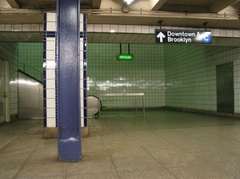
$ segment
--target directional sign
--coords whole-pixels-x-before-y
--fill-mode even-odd
[[[158,39],[159,37],[161,44],[163,41],[163,40],[166,36],[161,32],[159,32],[157,36]]]
[[[179,44],[177,43],[184,44],[210,44],[212,41],[211,31],[189,31],[181,30],[183,31],[169,30],[162,30],[156,29],[155,31],[156,43],[170,43]]]
[[[133,60],[133,55],[129,54],[120,54],[117,56],[117,60],[128,60],[126,61],[130,60]]]

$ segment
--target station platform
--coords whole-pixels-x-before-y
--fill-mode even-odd
[[[190,113],[166,110],[150,111],[147,110],[145,116],[131,111],[102,111],[100,118],[93,119],[89,119],[89,137],[82,138],[83,158],[81,162],[73,162],[67,163],[58,161],[57,139],[43,139],[43,127],[41,120],[23,120],[11,123],[7,123],[0,125],[0,178],[3,179],[49,179],[139,179],[187,179],[191,178],[198,179],[235,179],[240,178],[240,120],[230,118],[226,118]]]

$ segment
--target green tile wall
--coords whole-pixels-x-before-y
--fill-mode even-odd
[[[18,63],[18,47],[17,43],[12,43],[0,42],[0,59],[5,60],[9,62],[9,70],[10,80],[9,84],[10,84],[9,88],[10,92],[10,112],[11,118],[15,118],[17,116],[18,112],[18,88],[17,81]]]
[[[235,113],[240,113],[240,107],[240,47],[229,47],[209,45],[167,45],[145,44],[131,44],[131,52],[134,56],[134,61],[117,61],[116,57],[120,50],[118,44],[96,44],[92,43],[88,45],[88,95],[96,95],[104,93],[145,93],[146,103],[146,107],[160,107],[164,106],[191,109],[210,111],[216,111],[217,107],[216,88],[216,66],[223,63],[234,62],[234,73]],[[103,105],[108,108],[115,108],[134,107],[134,100],[129,97],[102,97]],[[128,53],[127,45],[123,44],[122,49],[122,53]],[[141,106],[141,101],[138,99],[138,106]]]
[[[207,46],[185,45],[165,45],[165,60],[166,82],[166,106],[190,109],[194,109],[212,111],[216,111],[217,106],[216,91],[216,65],[232,62],[237,63],[240,58],[240,49],[235,47],[219,47]],[[235,87],[239,85],[237,81],[239,80],[239,76],[238,76],[240,68],[235,67],[234,72],[235,70]],[[239,108],[235,103],[235,112],[239,112]],[[239,97],[235,96],[235,102],[239,101]]]
[[[106,93],[145,93],[145,103],[146,107],[160,107],[165,105],[165,83],[164,58],[164,50],[163,46],[153,44],[149,45],[145,44],[130,44],[131,54],[135,55],[133,61],[117,61],[117,56],[120,52],[120,44],[93,43],[89,43],[87,51],[88,55],[87,57],[88,65],[88,95],[96,95]],[[102,97],[103,106],[107,108],[117,108],[134,107],[135,104],[134,97]],[[127,44],[122,44],[122,53],[128,53],[128,48]],[[141,101],[138,97],[137,102],[138,107],[141,107]]]
[[[146,107],[160,107],[165,106],[212,111],[216,111],[216,65],[234,61],[234,72],[235,112],[240,113],[240,80],[240,52],[239,47],[224,47],[196,45],[173,45],[139,44],[130,44],[131,54],[135,55],[133,61],[117,61],[117,56],[120,52],[120,44],[102,43],[89,43],[87,51],[88,67],[88,95],[97,95],[105,93],[145,93]],[[35,78],[41,80],[42,62],[42,43],[19,43],[18,45],[9,43],[2,48],[6,51],[1,56],[6,56],[12,59],[16,59],[18,53],[19,64],[19,68]],[[107,108],[133,108],[135,105],[135,99],[132,97],[102,97],[103,106]],[[11,75],[16,71],[17,60],[11,60]],[[122,44],[122,53],[128,53],[128,44]],[[137,106],[141,108],[141,100],[137,97]],[[11,53],[12,49],[19,52]]]
[[[18,58],[19,62],[19,69],[27,74],[40,81],[42,81],[42,77],[43,65],[42,60],[43,62],[43,43],[19,43],[19,54]]]

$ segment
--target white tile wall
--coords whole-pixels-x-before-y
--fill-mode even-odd
[[[56,65],[55,59],[46,59],[46,69],[51,70],[51,69],[55,70],[55,65],[56,67],[55,63]]]
[[[13,26],[13,31],[23,31],[23,26],[19,24]]]
[[[87,26],[88,32],[94,32],[94,24],[88,24]],[[1,30],[1,26],[0,28]]]
[[[160,26],[150,26],[142,25],[144,26],[134,25],[119,25],[99,24],[87,24],[88,33],[89,32],[108,32],[112,29],[114,29],[116,33],[147,33],[151,34],[155,33],[155,29],[160,29]],[[43,31],[43,25],[41,24],[0,24],[0,31],[16,31],[14,30],[23,31]],[[210,29],[210,28],[206,30],[210,30],[212,31],[212,35],[216,37],[240,37],[240,30],[215,29]],[[54,13],[48,13],[47,18],[48,23],[47,26],[47,30],[50,31],[56,31],[57,26],[56,25],[56,14]],[[162,26],[162,29],[183,30],[203,30],[205,29],[196,28],[178,27]],[[83,14],[81,14],[80,17],[80,22],[83,22]],[[83,25],[81,25],[79,30],[83,31]]]
[[[56,13],[47,13],[47,19],[46,17],[47,22],[56,22]]]
[[[115,30],[113,31],[117,32],[119,31],[119,26],[117,25],[110,25],[110,28],[108,32],[111,30]],[[104,27],[104,26],[103,25],[103,27]]]
[[[4,31],[5,27],[5,25],[4,24],[0,24],[0,31]]]
[[[48,121],[47,119],[47,127],[56,127],[56,118],[54,117],[47,117]]]
[[[56,42],[55,44],[56,39],[51,37],[51,39],[49,36],[46,40],[46,99],[46,111],[47,123],[47,127],[56,127],[56,105],[55,82],[56,84],[55,77],[55,70],[56,64],[55,60],[56,56],[56,52],[55,48],[56,46]],[[47,13],[47,31],[51,31],[55,32],[56,30],[56,14],[54,13]],[[81,86],[83,86],[83,71],[84,73],[83,67],[84,55],[83,57],[84,50],[83,52],[84,47],[84,43],[83,39],[80,39],[80,71],[82,79],[81,82]],[[81,115],[82,113],[81,120],[81,125],[84,126],[84,119],[83,112],[84,108],[83,101],[83,90],[85,89],[81,89],[80,95],[81,99]],[[84,16],[82,13],[80,16],[80,30],[82,33],[84,29],[83,26],[84,20]],[[95,29],[98,28],[102,31],[102,27],[97,25],[96,25]]]
[[[47,38],[46,41],[46,99],[46,107],[47,127],[56,127],[56,107],[55,86],[55,82],[56,84],[55,77],[55,38]],[[47,19],[51,20],[55,19],[55,17],[52,13],[49,18],[47,15]]]
[[[46,72],[46,78],[49,79],[55,79],[55,70],[51,70],[47,69]]]
[[[45,79],[47,80],[46,84],[46,88],[47,90],[50,89],[55,89],[55,81],[56,80],[52,79],[56,77],[52,77],[51,79]]]
[[[240,35],[240,31],[238,30],[233,30],[233,37],[239,37]]]
[[[147,33],[151,34],[155,33],[155,29],[160,29],[160,26],[154,26],[128,25],[118,25],[100,24],[88,24],[87,26],[88,32],[109,32],[109,30],[113,29],[114,29],[116,33]],[[206,29],[212,31],[212,35],[216,37],[240,37],[240,30],[236,30],[218,29]],[[177,27],[163,26],[162,29],[182,30],[203,30],[205,29],[193,28],[181,27]],[[109,28],[110,25],[110,29]]]
[[[80,94],[80,100],[81,116],[81,126],[84,127],[84,114],[83,116],[84,112],[84,87],[83,89],[84,83],[84,39],[82,38],[80,38],[80,87],[81,85]]]
[[[46,47],[48,51],[54,51],[55,53],[55,38],[47,38]]]
[[[56,59],[55,53],[56,43],[56,38],[52,37],[47,37],[46,40],[46,90],[46,112],[47,122],[46,120],[47,127],[56,127],[56,107],[55,82],[56,84],[55,77],[55,57]],[[46,23],[47,27],[47,31],[51,31],[55,32],[56,30],[56,13],[47,13],[46,17],[47,21]]]
[[[147,33],[147,34],[151,33],[149,30],[149,26],[143,26],[141,27],[142,29],[141,33]]]
[[[98,32],[102,32],[102,25],[96,24],[94,24],[93,26],[94,32],[96,30]]]
[[[82,14],[80,14],[80,24],[83,24],[84,22],[84,15]],[[80,25],[80,32],[83,32],[84,30],[84,26],[82,25]]]
[[[46,111],[47,123],[47,127],[56,127],[56,111],[55,92],[55,40],[57,39],[53,38],[47,38],[46,41],[46,99],[46,106],[47,110]],[[55,18],[55,14],[51,13],[52,14],[47,15],[47,20],[51,21],[55,21],[56,17]],[[51,31],[55,31],[55,30],[50,28]],[[48,27],[49,23],[48,21],[47,23],[47,27]],[[54,22],[53,22],[54,24],[56,23]],[[50,30],[49,29],[49,28],[46,29]]]
[[[110,25],[105,25],[107,26],[103,26],[102,31],[105,32],[111,32],[109,31],[114,29],[109,27],[111,26]],[[114,30],[116,30],[115,28]]]
[[[0,24],[0,31],[16,31],[20,32],[23,31],[31,31],[42,32],[43,30],[43,25],[41,24]]]
[[[49,50],[47,50],[46,53],[46,59],[55,59],[55,51]]]
[[[56,108],[55,97],[54,98],[50,99],[52,98],[47,98],[47,108],[49,109],[50,108],[54,108],[55,109]]]
[[[129,33],[134,33],[134,26],[132,25],[127,25],[126,28],[126,32]]]
[[[56,23],[54,22],[47,22],[47,31],[51,31],[55,32],[56,30]]]
[[[125,33],[126,31],[126,25],[119,25],[119,27],[118,28],[120,33]]]
[[[12,31],[12,26],[14,25],[10,24],[6,24],[5,27],[5,31]]]
[[[23,31],[28,31],[32,28],[30,26],[32,25],[29,24],[23,24]]]
[[[56,95],[55,89],[48,89],[48,92],[46,97],[49,99],[55,99]]]
[[[32,31],[36,31],[36,32],[40,31],[40,24],[33,24],[30,26],[31,30]]]
[[[133,30],[134,28],[134,33],[142,33],[142,29],[141,26],[137,25],[134,25]]]
[[[53,109],[49,108],[47,110],[47,117],[52,119],[50,120],[52,121],[54,117],[55,119],[55,116],[56,112],[54,108]]]

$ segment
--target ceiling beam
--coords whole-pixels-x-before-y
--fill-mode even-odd
[[[217,0],[216,2],[211,5],[209,9],[211,13],[212,12],[215,13],[219,12],[224,9],[233,4],[237,3],[239,0]]]
[[[93,0],[92,3],[92,8],[95,9],[100,9],[101,1],[102,0]]]
[[[157,11],[164,5],[167,0],[150,0],[151,11],[152,10]]]
[[[6,0],[12,8],[20,8],[20,4],[19,0]]]
[[[232,7],[236,9],[239,14],[240,12],[240,1],[237,2],[232,5]]]
[[[180,12],[191,13],[205,13],[209,12],[209,11],[208,7],[204,6],[196,5],[188,5],[178,4],[174,5],[170,4],[165,4],[164,7],[161,8],[162,11]]]
[[[8,14],[0,14],[0,24],[42,24],[43,22],[43,15],[39,13],[26,14],[22,14],[16,13],[14,14],[10,13]]]
[[[88,17],[88,24],[114,24],[125,25],[150,25],[159,26],[159,20],[163,21],[163,26],[172,26],[179,27],[177,26],[186,27],[191,27],[200,28],[204,29],[203,23],[208,22],[207,28],[220,28],[235,29],[239,29],[239,21],[237,16],[231,17],[223,17],[222,15],[218,15],[211,13],[204,14],[200,13],[188,13],[186,16],[186,13],[159,12],[156,11],[146,12],[142,14],[130,11],[129,13],[122,13],[113,11],[111,14],[107,12],[99,13],[90,13]]]

